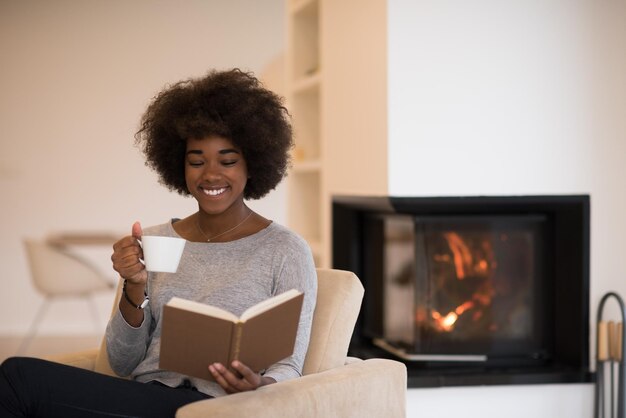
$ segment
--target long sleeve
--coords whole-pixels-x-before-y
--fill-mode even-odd
[[[144,319],[141,325],[137,328],[133,327],[126,322],[118,308],[116,312],[112,317],[107,326],[106,332],[107,352],[110,364],[114,372],[120,376],[129,376],[133,371],[145,357],[149,340],[150,318],[151,317],[149,307],[144,310]]]

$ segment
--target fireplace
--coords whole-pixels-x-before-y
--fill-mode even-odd
[[[362,281],[366,291],[362,308],[350,347],[351,354],[361,357],[390,357],[406,362],[409,372],[409,386],[422,386],[527,383],[588,382],[591,378],[589,367],[589,196],[444,197],[438,198],[401,197],[360,197],[338,196],[333,199],[333,267],[354,271]]]

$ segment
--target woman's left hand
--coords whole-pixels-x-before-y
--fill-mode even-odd
[[[209,365],[209,370],[216,381],[227,393],[234,393],[254,390],[261,386],[273,383],[276,383],[274,379],[262,376],[254,372],[244,364],[238,361],[233,361],[230,366],[238,373],[233,372],[220,363],[216,363]]]

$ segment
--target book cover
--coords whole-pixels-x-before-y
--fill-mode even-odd
[[[160,368],[208,380],[213,380],[208,368],[209,364],[219,362],[227,366],[234,360],[238,360],[257,372],[289,356],[293,353],[303,299],[303,294],[295,289],[271,298],[249,308],[239,317],[217,307],[174,297],[166,304],[163,311],[160,356]]]

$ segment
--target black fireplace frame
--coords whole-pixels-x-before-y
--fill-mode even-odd
[[[522,366],[518,365],[488,366],[477,363],[438,363],[406,361],[409,387],[463,386],[472,385],[507,384],[568,383],[584,383],[593,381],[593,375],[589,369],[589,281],[590,259],[590,195],[547,195],[543,196],[483,196],[449,197],[334,196],[332,202],[332,242],[333,268],[353,271],[363,282],[366,294],[350,345],[349,354],[362,358],[381,357],[400,359],[375,346],[363,330],[363,318],[368,312],[368,294],[378,291],[375,284],[364,281],[363,232],[366,215],[379,214],[406,214],[418,216],[513,215],[540,214],[548,217],[554,235],[552,251],[558,261],[554,263],[552,323],[546,325],[553,335],[552,345],[553,355],[549,362],[539,365]]]

